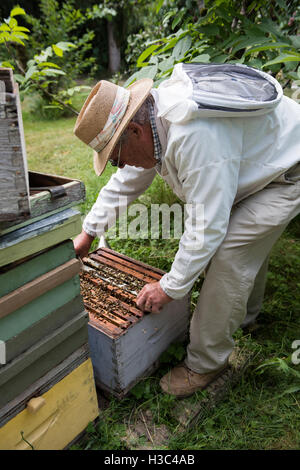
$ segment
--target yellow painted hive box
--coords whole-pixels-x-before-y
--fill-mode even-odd
[[[98,405],[91,361],[89,358],[40,396],[31,398],[24,409],[0,428],[0,450],[61,450],[67,447],[76,437],[82,433],[89,423],[96,419],[98,415]]]

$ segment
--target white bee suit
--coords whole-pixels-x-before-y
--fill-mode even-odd
[[[161,167],[148,170],[127,166],[118,170],[100,192],[97,200],[84,222],[83,229],[92,236],[101,236],[106,229],[122,195],[127,197],[128,205],[148,188],[157,171],[182,201],[192,207],[204,206],[204,218],[198,226],[194,219],[186,226],[170,271],[162,277],[160,284],[163,290],[174,299],[182,298],[191,288],[201,272],[210,264],[191,323],[191,342],[188,348],[187,365],[193,370],[200,373],[209,372],[222,366],[226,361],[233,347],[232,334],[244,321],[248,309],[254,319],[259,310],[263,295],[262,280],[267,267],[265,261],[273,245],[289,222],[300,210],[300,177],[299,173],[300,149],[300,105],[283,95],[280,86],[272,77],[259,73],[265,80],[253,88],[256,99],[259,88],[261,100],[236,96],[226,99],[226,94],[218,96],[218,80],[216,70],[228,78],[227,96],[236,78],[229,69],[210,69],[211,77],[206,81],[195,81],[195,73],[192,64],[178,64],[174,70],[173,76],[152,92],[156,105],[156,122],[163,155]],[[191,243],[196,234],[192,231],[195,226],[202,228],[204,237],[202,245],[197,250]],[[212,93],[212,86],[215,91],[215,100],[206,101],[207,93]],[[191,217],[203,216],[203,212],[194,210]],[[204,99],[200,97],[199,82],[204,89]]]

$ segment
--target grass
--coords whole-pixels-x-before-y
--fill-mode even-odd
[[[167,429],[169,433],[168,443],[156,438],[154,448],[175,449],[300,449],[300,366],[291,362],[293,340],[300,339],[300,299],[299,295],[300,249],[300,221],[299,216],[289,226],[273,248],[270,261],[267,287],[263,309],[259,319],[260,329],[248,334],[239,329],[235,335],[239,342],[256,352],[249,368],[241,380],[230,392],[226,399],[193,428],[185,431],[179,430],[178,423],[171,414],[176,402],[173,398],[161,393],[158,385],[159,379],[171,366],[183,358],[185,345],[174,345],[162,356],[162,363],[157,373],[138,384],[122,402],[112,398],[106,410],[102,411],[98,423],[88,425],[86,438],[74,448],[87,449],[127,449],[140,448],[149,442],[149,435],[137,432],[137,417],[140,412],[146,418],[150,415],[156,431],[151,428],[152,437],[160,429]],[[91,151],[73,135],[75,119],[35,120],[24,112],[24,125],[29,169],[79,179],[85,183],[87,194],[86,202],[80,206],[82,214],[88,213],[99,192],[115,169],[109,167],[99,179],[93,172]],[[130,256],[166,270],[170,268],[179,240],[123,240],[115,239],[110,241],[113,248]],[[144,204],[167,202],[171,204],[177,200],[160,178],[156,178],[141,200]],[[193,307],[201,285],[201,279],[195,283],[192,296]],[[134,439],[128,439],[128,428],[135,430]]]

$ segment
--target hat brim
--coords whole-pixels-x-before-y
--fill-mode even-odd
[[[105,147],[100,153],[94,151],[93,161],[95,173],[99,176],[104,172],[107,162],[115,147],[122,133],[125,129],[129,123],[132,118],[136,113],[148,96],[150,91],[153,86],[153,80],[149,78],[145,78],[135,82],[127,88],[130,92],[130,96],[128,106],[125,114],[122,120],[115,133],[109,142]]]

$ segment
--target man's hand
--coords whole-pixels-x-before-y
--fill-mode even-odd
[[[75,238],[73,242],[74,244],[74,248],[77,256],[81,258],[87,257],[92,241],[95,239],[82,230],[82,232]]]
[[[160,286],[159,282],[150,283],[145,285],[140,292],[137,297],[136,302],[137,305],[141,310],[153,313],[159,313],[163,306],[173,300],[173,299],[164,292]]]

